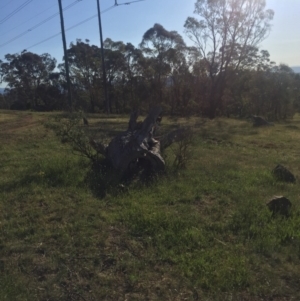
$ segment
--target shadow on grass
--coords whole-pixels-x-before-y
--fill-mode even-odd
[[[104,198],[108,190],[112,190],[114,188],[112,187],[117,187],[119,181],[117,175],[113,169],[111,167],[110,163],[105,159],[99,161],[92,164],[85,177],[85,182],[90,189],[97,198]]]
[[[298,126],[294,125],[286,125],[285,128],[293,130],[297,130],[300,128]]]
[[[0,184],[0,190],[7,192],[12,192],[20,188],[25,188],[32,189],[37,186],[56,187],[68,187],[72,186],[76,187],[83,183],[84,173],[87,167],[87,163],[82,160],[69,160],[64,157],[52,157],[52,158],[38,162],[28,168],[20,173],[14,180],[4,183]]]
[[[25,189],[29,192],[34,191],[37,187],[46,188],[68,188],[68,187],[88,189],[93,193],[96,198],[104,198],[107,194],[115,196],[128,192],[128,190],[140,184],[151,183],[156,178],[152,173],[142,169],[136,171],[132,173],[126,173],[122,178],[106,159],[102,158],[98,161],[93,163],[85,159],[68,159],[64,157],[53,157],[37,163],[33,166],[29,167],[20,173],[12,180],[0,183],[0,191],[8,193]]]
[[[135,170],[126,173],[122,176],[120,176],[119,172],[113,168],[108,160],[104,159],[91,165],[90,169],[87,173],[85,178],[85,182],[90,189],[97,198],[104,198],[106,195],[108,193],[115,196],[126,193],[134,187],[139,187],[140,185],[151,184],[155,182],[159,176],[163,176],[163,173],[155,174],[150,170],[146,168],[141,167]]]

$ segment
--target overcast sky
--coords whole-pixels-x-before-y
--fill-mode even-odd
[[[20,52],[25,49],[38,54],[49,53],[60,62],[63,56],[59,14],[55,15],[58,11],[58,0],[0,0],[0,59],[4,60],[4,54]],[[115,0],[100,0],[102,15],[102,23],[104,39],[108,37],[115,41],[129,42],[137,46],[141,41],[143,34],[156,23],[159,23],[168,30],[175,30],[183,36],[188,45],[193,45],[184,34],[184,23],[187,17],[193,15],[195,0],[146,0],[126,5],[114,6]],[[261,47],[269,51],[271,55],[271,59],[277,63],[284,63],[290,66],[300,66],[300,0],[267,0],[267,7],[275,11],[272,31],[266,40],[262,43]],[[66,29],[76,26],[66,32],[67,45],[79,39],[89,39],[91,44],[100,45],[98,26],[97,13],[97,0],[63,0],[62,4],[65,9],[64,13]],[[133,0],[117,0],[119,4]]]

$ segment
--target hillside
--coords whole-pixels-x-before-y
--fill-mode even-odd
[[[0,152],[1,156],[0,197],[0,300],[164,300],[256,301],[261,300],[279,301],[300,300],[299,280],[300,276],[300,189],[299,185],[300,165],[300,116],[272,127],[253,128],[249,121],[222,118],[211,121],[198,118],[180,119],[163,118],[161,132],[183,124],[192,126],[195,132],[190,160],[186,169],[175,170],[172,166],[177,146],[172,147],[164,154],[168,167],[166,173],[146,182],[136,180],[119,186],[110,170],[93,170],[87,160],[75,154],[48,129],[43,126],[54,113],[41,113],[0,111]],[[107,139],[127,127],[128,116],[116,116],[90,115],[87,130],[91,135]],[[265,204],[274,195],[284,195],[292,201],[291,218],[272,217]],[[297,184],[290,184],[276,181],[270,171],[280,162],[296,174]]]

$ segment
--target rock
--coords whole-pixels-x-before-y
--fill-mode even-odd
[[[274,124],[265,120],[265,119],[259,116],[253,115],[252,116],[253,126],[257,127],[262,126],[274,126]]]
[[[283,196],[275,196],[274,198],[267,203],[267,206],[272,213],[275,214],[279,214],[284,216],[287,217],[290,215],[290,211],[292,206],[292,204],[290,201],[290,200]]]
[[[297,182],[295,177],[287,168],[279,164],[279,165],[276,166],[272,172],[277,179],[281,181],[293,183]]]

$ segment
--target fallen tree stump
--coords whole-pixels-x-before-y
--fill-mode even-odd
[[[151,173],[156,173],[164,170],[165,166],[165,162],[161,154],[161,150],[166,148],[174,142],[184,139],[185,133],[188,129],[178,129],[159,138],[155,137],[155,133],[157,126],[161,120],[162,107],[154,107],[149,113],[143,122],[137,122],[138,115],[138,111],[135,111],[131,114],[127,130],[119,134],[112,139],[108,145],[103,144],[94,140],[89,141],[95,150],[106,157],[114,168],[118,171],[119,175],[122,176],[127,172],[143,169]]]

